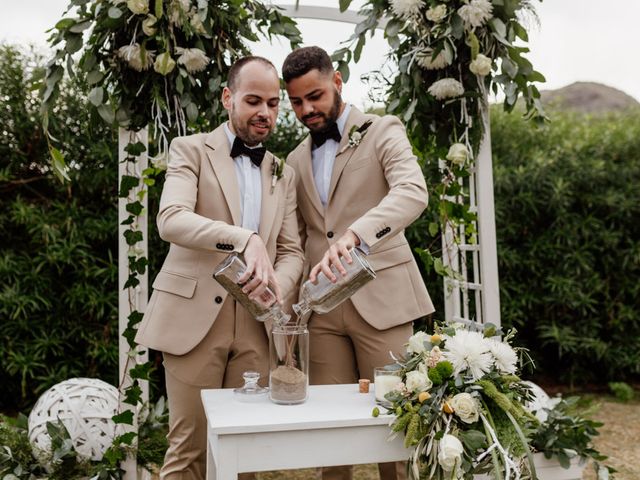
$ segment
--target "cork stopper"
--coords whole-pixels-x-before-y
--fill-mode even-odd
[[[369,379],[359,379],[359,393],[369,393],[370,381]]]

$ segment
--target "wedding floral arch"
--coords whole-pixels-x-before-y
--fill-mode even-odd
[[[125,402],[134,407],[143,397],[140,382],[148,377],[148,363],[136,361],[137,349],[133,339],[135,328],[142,316],[137,298],[146,296],[146,290],[141,290],[140,279],[146,272],[146,194],[156,175],[165,168],[168,143],[173,136],[185,133],[188,125],[202,130],[221,121],[223,113],[217,99],[232,60],[249,52],[244,40],[256,40],[259,36],[283,36],[295,47],[302,39],[294,22],[275,7],[258,2],[170,0],[70,0],[69,16],[60,20],[52,31],[50,42],[57,50],[47,69],[42,94],[45,132],[65,72],[86,84],[88,98],[104,121],[121,127],[121,172],[119,190],[123,210],[128,213],[120,228],[128,249],[120,255],[127,264],[127,273],[120,283],[124,290],[128,324],[123,334],[129,351],[126,358],[135,365],[124,369],[129,376],[124,393]],[[544,119],[535,82],[545,80],[523,56],[527,48],[516,43],[528,39],[517,12],[533,10],[530,0],[368,0],[363,6],[352,38],[332,56],[346,79],[350,61],[357,61],[369,35],[383,24],[385,36],[393,50],[390,59],[399,73],[387,83],[388,111],[404,119],[411,139],[422,158],[440,159],[441,178],[431,196],[432,208],[438,214],[429,225],[429,232],[443,239],[442,255],[434,255],[428,247],[419,250],[425,264],[449,279],[450,285],[464,292],[471,282],[463,282],[467,266],[453,259],[462,251],[473,250],[477,240],[479,218],[473,201],[475,173],[482,144],[487,145],[487,94],[501,87],[505,95],[505,109],[514,110],[519,95],[525,99],[525,115],[536,120]],[[62,179],[74,163],[65,161],[64,147],[48,134],[53,169]],[[134,444],[134,430],[120,436],[114,447]],[[132,424],[135,420],[132,408],[115,417],[122,424]],[[340,11],[346,11],[352,0],[339,0]],[[149,154],[151,167],[143,162]]]

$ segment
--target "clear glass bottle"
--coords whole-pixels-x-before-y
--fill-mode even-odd
[[[309,333],[305,325],[274,325],[271,333],[270,344],[270,359],[269,396],[270,400],[277,404],[290,405],[302,403],[307,400],[309,380],[308,374],[309,364]]]
[[[242,276],[247,267],[244,261],[238,253],[233,253],[216,267],[213,276],[233,297],[237,301],[246,308],[249,313],[257,320],[263,322],[269,320],[273,320],[278,325],[287,323],[290,319],[290,315],[283,312],[280,306],[277,302],[274,292],[268,287],[258,299],[254,300],[250,299],[248,295],[242,291],[242,285],[238,284],[238,279]]]
[[[334,284],[323,272],[319,273],[315,284],[308,280],[302,285],[299,302],[293,305],[294,312],[304,321],[311,311],[321,314],[329,312],[352,295],[365,284],[376,277],[375,272],[367,261],[363,252],[359,248],[354,248],[349,251],[352,259],[352,264],[347,263],[344,257],[341,257],[341,262],[346,271],[346,276],[341,275],[333,265],[331,268],[338,280]]]

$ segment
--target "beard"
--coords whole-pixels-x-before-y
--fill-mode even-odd
[[[237,136],[248,146],[255,146],[266,140],[270,135],[273,129],[273,126],[268,118],[258,117],[254,117],[243,123],[235,114],[230,112],[229,119]],[[268,127],[268,131],[266,133],[262,134],[253,133],[251,129],[251,124],[259,124]]]
[[[301,120],[309,130],[313,130],[315,132],[322,132],[327,131],[332,124],[336,123],[339,116],[341,105],[342,107],[342,99],[337,89],[334,89],[334,96],[331,108],[328,113],[322,112],[315,112],[315,113],[303,116]],[[311,125],[307,124],[307,120],[314,117],[319,117],[325,120],[321,123]]]

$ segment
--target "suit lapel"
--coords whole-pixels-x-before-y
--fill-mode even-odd
[[[307,136],[303,141],[298,148],[300,151],[300,158],[298,162],[300,178],[305,190],[315,208],[321,216],[324,216],[324,208],[321,202],[313,176],[312,158],[311,151],[311,137]]]
[[[230,156],[230,148],[228,139],[222,125],[208,135],[205,143],[208,147],[207,152],[208,157],[222,190],[235,225],[242,225],[239,188],[233,160]]]
[[[366,121],[366,116],[354,106],[352,106],[343,132],[341,141],[334,162],[327,200],[327,205],[329,205],[334,192],[342,172],[355,151],[357,147],[346,148],[349,141],[349,133],[354,125],[358,127]]]
[[[275,215],[281,190],[279,183],[283,179],[278,179],[272,194],[271,191],[271,186],[272,172],[274,157],[270,152],[267,152],[261,165],[261,179],[262,187],[261,208],[259,230],[259,235],[266,243],[272,228]]]

